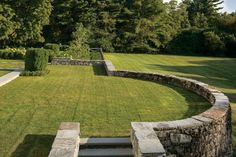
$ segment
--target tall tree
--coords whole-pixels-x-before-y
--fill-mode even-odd
[[[16,16],[13,17],[14,21],[18,23],[19,23],[20,26],[15,31],[16,34],[14,39],[13,42],[17,44],[23,45],[28,44],[35,44],[39,42],[44,42],[44,37],[43,39],[42,33],[43,27],[49,23],[49,17],[51,13],[52,9],[51,0],[16,0],[18,1],[12,0],[10,0],[6,2],[11,6],[14,11]]]
[[[152,53],[157,51],[158,47],[158,41],[156,41],[157,37],[156,31],[155,29],[158,22],[158,18],[164,10],[164,5],[162,1],[163,0],[126,0],[124,4],[124,7],[119,17],[119,21],[117,25],[117,32],[119,36],[118,36],[117,40],[118,44],[117,43],[118,48],[122,51],[135,52],[147,52]]]
[[[201,23],[207,20],[207,22],[210,24],[208,25],[212,25],[212,24],[215,19],[219,14],[219,10],[220,10],[223,8],[220,6],[223,2],[223,0],[184,0],[184,3],[188,4],[188,8],[189,16],[191,23],[193,26],[197,26],[198,23]],[[202,25],[198,26],[201,27],[202,27]]]
[[[18,23],[14,21],[13,17],[15,16],[15,12],[11,7],[11,6],[5,3],[1,3],[0,6],[0,42],[1,47],[3,47],[11,43],[9,43],[15,36],[16,35],[15,32],[16,29],[19,28],[19,24]]]

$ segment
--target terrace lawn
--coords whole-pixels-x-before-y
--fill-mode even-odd
[[[224,58],[202,57],[188,57],[184,56],[164,55],[154,55],[132,54],[106,54],[105,57],[107,60],[111,60],[117,69],[123,69],[139,71],[158,72],[168,74],[173,74],[186,77],[192,78],[207,83],[216,87],[225,93],[230,99],[233,112],[232,116],[233,120],[233,129],[234,151],[236,157],[236,59],[230,58]]]
[[[64,66],[49,66],[50,74],[43,77],[21,77],[6,85],[0,88],[0,157],[47,157],[57,130],[61,122],[66,121],[73,121],[81,123],[81,130],[82,136],[128,136],[130,131],[130,121],[157,121],[181,119],[200,113],[210,107],[210,104],[200,97],[192,93],[176,87],[172,87],[160,84],[144,81],[125,78],[113,77],[105,76],[104,68],[100,67]]]

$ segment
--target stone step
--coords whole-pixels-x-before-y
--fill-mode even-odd
[[[82,138],[80,141],[80,146],[85,147],[95,147],[93,146],[99,147],[104,146],[115,147],[119,146],[120,147],[125,147],[130,146],[131,148],[131,143],[130,138]]]
[[[133,157],[133,153],[131,148],[109,148],[105,149],[105,148],[103,149],[83,149],[79,151],[79,157]]]

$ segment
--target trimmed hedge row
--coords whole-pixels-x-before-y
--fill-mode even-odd
[[[48,63],[48,51],[44,49],[36,48],[30,48],[32,49],[28,49],[26,53],[25,60],[25,71],[45,71]]]
[[[9,48],[5,49],[0,49],[0,58],[5,59],[24,59],[26,53],[26,49],[22,48],[24,49]]]

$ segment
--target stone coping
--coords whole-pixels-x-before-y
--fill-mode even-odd
[[[60,126],[55,139],[54,140],[52,147],[52,148],[48,157],[78,157],[79,148],[80,136],[80,124],[78,123],[67,122],[63,122]]]

